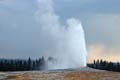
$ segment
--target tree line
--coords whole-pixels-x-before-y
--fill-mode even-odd
[[[42,57],[38,59],[32,60],[29,56],[29,58],[25,60],[21,59],[0,59],[0,71],[22,71],[37,70],[45,70],[47,65],[45,60],[44,57]],[[102,59],[100,60],[94,60],[93,63],[89,64],[87,64],[87,66],[93,68],[103,70],[113,71],[120,72],[120,63],[118,63],[120,62],[116,63],[105,61],[103,61]]]
[[[102,59],[100,60],[94,60],[93,63],[89,64],[88,63],[88,67],[94,68],[97,69],[104,70],[113,71],[120,72],[120,63],[119,62],[115,63],[113,62],[103,61]]]
[[[29,58],[25,60],[19,59],[0,59],[0,71],[23,71],[36,70],[41,70],[45,69],[45,61],[44,57],[34,60],[32,60],[29,56]]]

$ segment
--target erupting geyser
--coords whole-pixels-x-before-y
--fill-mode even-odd
[[[42,44],[43,46],[44,51],[42,51],[42,56],[48,57],[52,57],[53,58],[49,58],[48,63],[48,69],[61,69],[72,68],[85,67],[86,65],[86,58],[87,54],[85,41],[84,32],[83,28],[82,27],[81,22],[77,19],[73,18],[67,19],[66,23],[65,25],[61,25],[59,21],[59,16],[55,14],[53,6],[53,1],[51,0],[38,0],[38,9],[36,13],[35,14],[36,19],[41,28],[41,39],[47,44]]]

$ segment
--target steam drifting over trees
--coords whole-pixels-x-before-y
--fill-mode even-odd
[[[29,57],[27,60],[17,59],[12,60],[14,59],[0,59],[0,71],[23,71],[36,70],[44,70],[45,66],[45,62],[44,57],[34,60],[33,60]]]

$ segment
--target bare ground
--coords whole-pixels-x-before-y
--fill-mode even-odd
[[[74,69],[72,70],[63,70],[47,71],[34,71],[18,72],[1,72],[0,75],[0,80],[120,80],[120,73],[114,72],[104,71],[96,70],[88,69],[90,70],[85,69],[77,70],[79,69],[75,70]]]

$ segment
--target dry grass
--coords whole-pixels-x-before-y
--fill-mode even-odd
[[[108,72],[72,72],[74,73],[69,73],[65,74],[64,79],[65,80],[120,80],[120,73]]]
[[[7,74],[7,77],[3,79],[0,79],[1,80],[120,80],[120,73],[112,72],[104,72],[106,71],[102,72],[80,72],[76,71],[78,72],[72,71],[74,72],[52,72],[48,73],[42,72],[30,72],[22,73],[10,74],[10,72],[8,76]]]
[[[0,79],[1,80],[33,80],[31,79],[30,78],[30,77],[26,75],[8,75],[6,78],[2,79]]]

